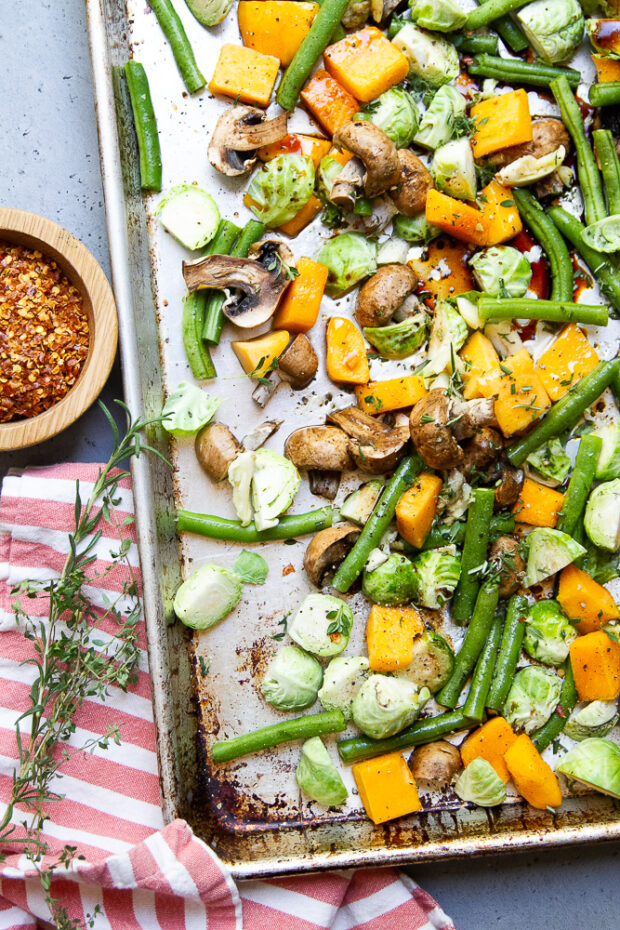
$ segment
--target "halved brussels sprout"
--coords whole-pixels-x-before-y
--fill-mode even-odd
[[[461,572],[461,560],[456,554],[456,546],[447,546],[426,551],[417,556],[413,563],[416,576],[416,601],[428,609],[441,609],[452,595],[458,583]]]
[[[291,220],[305,205],[313,193],[315,176],[313,160],[309,157],[295,154],[281,154],[259,167],[250,181],[247,192],[250,202],[250,208],[260,221],[271,227],[277,227]]]
[[[611,253],[620,251],[620,214],[613,214],[594,223],[586,227],[583,231],[582,236],[585,243],[596,251],[604,253]]]
[[[377,255],[377,266],[389,264],[405,264],[409,250],[409,243],[403,239],[395,235],[379,245]],[[410,219],[406,216],[405,219]]]
[[[545,724],[558,705],[562,684],[561,680],[553,671],[536,666],[527,666],[516,673],[505,703],[503,716],[513,728],[523,730],[528,734],[533,732]]]
[[[420,122],[419,128],[414,139],[415,143],[425,148],[434,149],[449,141],[453,134],[456,120],[465,115],[466,105],[464,97],[456,88],[450,85],[446,85],[439,88]]]
[[[205,26],[213,26],[218,24],[223,21],[232,6],[233,0],[186,0],[189,9],[200,23]]]
[[[435,374],[439,374],[448,368],[467,339],[469,332],[467,325],[456,308],[448,300],[438,299],[435,306],[428,348],[428,358],[430,362],[424,370],[425,377]]]
[[[459,64],[458,53],[454,46],[443,38],[418,28],[411,23],[407,23],[398,32],[392,41],[395,46],[405,55],[409,62],[409,75],[421,78],[434,86],[446,84],[459,75]]]
[[[452,0],[410,0],[411,16],[413,22],[420,27],[433,31],[444,32],[459,30],[464,26],[467,19],[466,13]]]
[[[532,658],[549,665],[560,666],[569,655],[569,644],[577,637],[577,633],[556,601],[549,600],[538,602],[529,608],[526,618],[526,624],[523,647]]]
[[[396,671],[395,675],[413,682],[419,688],[426,687],[433,693],[439,691],[451,676],[454,664],[454,653],[445,639],[435,632],[426,630],[414,639],[412,661],[406,668]]]
[[[437,188],[452,197],[464,200],[475,200],[477,191],[475,166],[473,152],[468,138],[460,138],[449,142],[436,149],[433,158],[431,169]]]
[[[345,602],[334,596],[313,593],[306,596],[288,624],[288,632],[291,638],[307,652],[321,656],[333,656],[339,654],[346,648],[353,623],[353,615],[350,608]]]
[[[390,359],[403,359],[414,353],[427,339],[428,317],[425,311],[421,310],[402,322],[380,327],[364,327],[363,332],[369,343],[384,357]]]
[[[537,55],[549,64],[561,62],[571,57],[581,43],[585,28],[585,23],[580,4],[575,0],[535,0],[516,12],[517,23],[521,26]]]
[[[429,688],[418,689],[411,681],[377,674],[373,674],[362,686],[353,700],[352,715],[354,723],[368,736],[375,739],[382,739],[393,735],[413,723],[430,697]]]
[[[326,806],[330,806],[342,804],[348,796],[348,792],[339,773],[321,739],[318,735],[304,742],[300,760],[295,773],[297,782],[302,791],[312,799]]]
[[[314,703],[323,679],[323,671],[319,662],[313,657],[294,646],[285,646],[269,660],[261,687],[261,693],[267,702],[280,710],[296,710],[308,707]]]
[[[345,520],[348,520],[362,526],[367,522],[374,507],[378,497],[384,486],[383,482],[379,479],[372,479],[350,494],[345,500],[340,509],[340,517]]]
[[[600,437],[602,441],[602,445],[596,469],[596,479],[603,481],[609,481],[620,477],[620,422],[616,421],[615,422],[607,424],[594,430],[594,433]]]
[[[365,106],[363,110],[357,117],[371,121],[386,133],[397,148],[407,148],[413,140],[418,127],[418,111],[415,102],[408,92],[399,87],[392,87],[373,102]]]
[[[554,438],[527,457],[527,463],[533,467],[545,481],[544,483],[556,486],[563,484],[571,471],[572,463],[559,439]]]
[[[595,546],[614,552],[620,550],[620,478],[600,485],[591,492],[586,506],[584,518],[584,527],[588,536]]]
[[[369,662],[366,657],[339,656],[332,659],[324,672],[323,683],[318,693],[319,700],[326,710],[340,710],[347,721],[351,719],[353,700],[361,687],[370,675]]]
[[[474,255],[470,260],[476,280],[482,290],[488,294],[505,296],[513,298],[521,297],[527,292],[532,276],[532,268],[527,258],[518,250],[510,246],[493,246]]]
[[[256,526],[260,530],[271,528],[277,525],[279,516],[290,506],[299,488],[301,480],[297,469],[289,459],[271,450],[259,449],[254,452],[247,451],[239,453],[228,469],[228,480],[233,488],[233,504],[243,525],[248,525],[253,515]]]
[[[241,599],[243,587],[241,579],[231,571],[209,563],[198,568],[177,590],[174,601],[174,610],[177,617],[187,626],[193,629],[202,630],[211,628],[231,612]]]
[[[526,573],[526,586],[530,587],[551,576],[586,553],[586,549],[567,534],[554,529],[537,527],[527,536],[528,555]]]
[[[576,741],[580,741],[592,737],[604,737],[612,730],[619,720],[617,701],[593,701],[573,714],[565,725],[564,732],[568,737]]]
[[[336,178],[342,173],[343,165],[329,154],[323,157],[320,161],[317,174],[318,184],[318,193],[324,200],[329,201],[333,184]]]
[[[472,760],[458,777],[454,786],[455,792],[462,800],[486,807],[491,807],[502,803],[506,798],[506,785],[488,761],[480,756]]]
[[[558,169],[562,164],[566,155],[566,149],[560,145],[556,150],[542,156],[527,155],[517,159],[502,168],[498,173],[497,178],[501,184],[510,187],[520,187],[530,185],[548,176]]]
[[[459,295],[455,298],[458,311],[471,329],[485,329],[486,321],[481,318],[478,313],[478,302],[482,294],[478,291],[470,291]]]
[[[333,297],[339,297],[362,280],[374,274],[377,268],[376,261],[377,244],[359,233],[342,233],[334,237],[324,244],[317,255],[317,261],[327,267],[329,271],[327,290],[328,294]]]
[[[620,798],[620,747],[611,740],[597,737],[592,737],[585,740],[569,750],[556,764],[556,770],[565,775],[568,779],[573,780],[613,797]]]
[[[221,402],[218,398],[213,397],[195,385],[182,380],[165,402],[162,412],[162,423],[167,432],[178,437],[186,437],[194,435],[213,418]]]
[[[393,224],[394,233],[410,243],[417,244],[427,244],[441,234],[441,230],[437,227],[429,223],[423,212],[417,216],[411,217],[400,214],[394,217]]]
[[[373,571],[365,571],[363,576],[362,589],[364,594],[374,603],[386,606],[395,606],[404,604],[413,598],[416,588],[416,574],[412,563],[403,555],[393,552],[386,561]]]

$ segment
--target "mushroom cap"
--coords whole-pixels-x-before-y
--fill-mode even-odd
[[[464,460],[464,452],[458,444],[450,428],[447,424],[450,418],[450,400],[442,389],[434,389],[416,403],[411,412],[410,419],[411,438],[418,454],[432,468],[443,470],[461,466]]]
[[[348,524],[320,530],[313,538],[307,548],[304,559],[304,567],[311,582],[317,587],[321,587],[324,576],[328,570],[335,567],[341,563],[358,538],[361,532],[360,528]]]
[[[414,290],[417,285],[417,277],[408,264],[389,264],[383,266],[369,279],[362,286],[358,294],[355,312],[356,320],[363,326],[381,326],[387,324],[394,313]]]
[[[406,453],[410,438],[410,431],[409,424],[405,423],[395,427],[386,434],[374,440],[363,441],[349,438],[349,450],[358,468],[371,474],[384,474],[393,470]]]
[[[436,787],[444,786],[450,783],[455,775],[463,767],[459,749],[445,740],[439,740],[416,748],[409,758],[408,763],[410,769],[415,780],[431,783]]]
[[[503,448],[503,440],[501,434],[496,430],[490,427],[482,427],[468,443],[464,451],[465,457],[463,465],[465,471],[482,470],[499,458]]]
[[[288,381],[294,389],[301,389],[306,387],[314,378],[318,369],[318,357],[308,338],[303,333],[299,333],[290,343],[278,359],[278,369],[284,380]]]
[[[227,476],[229,466],[243,449],[241,445],[228,427],[220,423],[210,423],[199,431],[195,440],[195,449],[197,460],[206,473],[215,481],[223,481]]]
[[[364,187],[366,196],[371,198],[380,195],[398,183],[401,173],[401,164],[398,151],[394,144],[380,128],[369,120],[354,120],[343,125],[333,136],[334,144],[351,152],[363,161],[366,172]]]
[[[350,437],[356,440],[364,442],[375,441],[382,438],[391,432],[391,428],[380,419],[355,406],[350,406],[341,410],[333,411],[326,416],[327,422],[339,427]]]
[[[524,471],[507,464],[504,462],[500,462],[500,482],[495,491],[495,509],[500,509],[509,508],[515,505],[519,498],[524,481]]]
[[[209,143],[208,156],[210,163],[219,171],[231,177],[240,176],[248,173],[256,162],[256,150],[262,146],[279,141],[287,135],[288,112],[284,112],[273,119],[267,120],[265,112],[257,108],[241,105],[237,105],[224,112],[218,119]]]
[[[326,471],[336,471],[341,472],[347,470],[351,467],[351,460],[348,447],[348,437],[342,430],[332,426],[313,426],[301,428],[295,431],[287,438],[284,449],[284,454],[298,467]]]
[[[495,413],[495,401],[494,397],[463,401],[453,397],[450,406],[450,418],[453,422],[452,428],[455,438],[459,441],[473,436],[483,428],[488,427],[499,430],[499,425]]]
[[[545,118],[532,121],[532,140],[518,145],[509,146],[495,153],[488,160],[494,165],[505,166],[526,155],[530,155],[538,158],[555,151],[561,144],[568,153],[570,149],[570,137],[566,128],[561,120],[554,118]]]
[[[525,570],[525,564],[520,554],[518,541],[512,537],[501,536],[493,544],[489,553],[489,562],[494,564],[494,569],[499,572],[500,585],[498,594],[502,598],[509,597],[517,591],[523,581]]]
[[[408,149],[402,149],[397,152],[401,167],[401,176],[396,189],[391,196],[399,212],[410,217],[418,215],[424,211],[429,190],[434,187],[434,182],[431,174],[418,156]]]

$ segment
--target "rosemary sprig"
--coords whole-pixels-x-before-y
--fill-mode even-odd
[[[47,805],[64,797],[54,788],[64,762],[78,753],[107,748],[111,741],[120,744],[119,725],[109,724],[106,733],[68,751],[68,744],[76,729],[75,717],[87,698],[106,699],[112,686],[124,689],[137,679],[136,671],[139,657],[137,626],[141,613],[136,583],[127,558],[132,540],[122,532],[134,519],[128,515],[119,524],[114,509],[120,503],[119,482],[130,474],[123,466],[128,459],[147,451],[162,457],[159,452],[143,442],[140,431],[158,420],[131,420],[123,438],[108,408],[100,404],[114,434],[114,449],[108,463],[101,468],[87,499],[83,502],[80,481],[76,482],[73,529],[68,533],[68,553],[59,577],[43,582],[23,581],[14,590],[13,611],[33,649],[33,657],[25,661],[37,671],[29,694],[30,706],[17,720],[15,729],[18,757],[9,804],[0,821],[0,844],[25,854],[38,872],[54,924],[61,930],[76,930],[84,924],[69,917],[61,902],[52,896],[51,877],[58,868],[69,868],[77,847],[66,845],[55,862],[42,861],[50,847],[42,837],[45,822],[49,817]],[[130,581],[124,583],[119,594],[97,612],[83,591],[85,585],[105,585],[105,578],[122,563],[129,568]],[[96,548],[103,535],[101,522],[111,524],[120,542],[103,572],[92,569],[97,557]],[[47,600],[47,618],[31,617],[26,609],[29,598]],[[104,621],[109,626],[112,619],[116,625],[113,635],[98,632]],[[86,926],[93,926],[94,913],[86,917]],[[117,401],[129,416],[128,407]]]

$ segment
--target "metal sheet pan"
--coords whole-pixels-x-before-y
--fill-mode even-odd
[[[229,494],[222,488],[212,488],[197,467],[190,444],[169,450],[164,435],[151,428],[149,440],[174,457],[173,474],[156,459],[139,458],[133,468],[164,814],[167,821],[183,816],[230,867],[235,877],[245,878],[365,864],[391,864],[620,838],[620,803],[594,795],[568,799],[556,814],[535,811],[517,800],[493,811],[458,807],[454,798],[428,799],[427,810],[416,816],[374,828],[364,817],[356,794],[337,816],[301,800],[293,778],[298,748],[285,748],[215,769],[209,763],[208,745],[213,735],[231,735],[277,718],[260,699],[256,685],[279,622],[308,589],[301,567],[304,547],[273,544],[259,548],[271,565],[266,588],[245,588],[245,599],[237,613],[212,632],[191,637],[172,617],[171,599],[183,573],[208,560],[230,565],[232,546],[189,537],[178,543],[173,514],[178,502],[191,509],[230,514]],[[133,412],[155,417],[161,409],[164,385],[173,386],[188,375],[182,347],[179,322],[183,285],[179,268],[185,251],[162,232],[151,217],[156,198],[142,196],[138,186],[136,153],[126,94],[118,70],[131,52],[147,66],[161,134],[165,184],[196,181],[213,192],[226,217],[244,219],[245,210],[233,183],[225,188],[206,163],[209,130],[224,105],[204,92],[194,99],[186,95],[156,20],[143,0],[86,0],[113,279],[119,313],[122,361],[126,398]],[[321,422],[328,406],[344,406],[349,396],[324,379],[294,398],[282,387],[268,408],[268,416],[286,420],[271,446],[279,450],[288,431],[301,424]],[[257,418],[248,387],[227,344],[215,356],[219,377],[211,389],[224,399],[218,417],[241,436]],[[238,42],[234,21],[207,34],[179,1],[178,8],[205,72],[211,73],[218,45],[230,30]],[[293,245],[295,255],[314,254],[316,243],[302,235]],[[297,497],[296,510],[318,506],[305,490]],[[358,622],[349,652],[362,647],[363,623]],[[205,678],[199,673],[198,656],[210,666]],[[609,340],[600,353],[608,357],[615,352]],[[336,307],[346,310],[347,298]]]

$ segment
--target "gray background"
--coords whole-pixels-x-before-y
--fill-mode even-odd
[[[0,0],[0,59],[2,63],[0,89],[0,203],[37,212],[65,226],[87,245],[108,274],[109,266],[84,11],[80,0],[23,0],[8,7],[8,0]],[[461,930],[620,930],[620,882],[618,878],[619,844],[500,857],[417,867],[410,871],[419,883],[434,895]],[[100,411],[95,407],[57,439],[15,455],[0,455],[0,473],[15,465],[51,463],[64,460],[102,460],[109,450],[109,434]],[[120,371],[117,364],[104,394],[106,403],[121,395]]]

